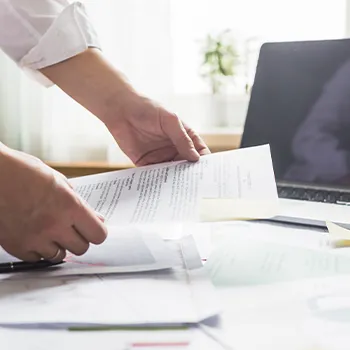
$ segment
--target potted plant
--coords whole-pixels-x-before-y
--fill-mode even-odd
[[[228,122],[228,106],[227,89],[230,84],[234,83],[234,79],[236,75],[236,69],[239,62],[237,50],[236,50],[232,34],[230,30],[225,30],[215,35],[209,34],[204,41],[202,49],[203,60],[200,69],[200,73],[202,78],[210,84],[211,94],[209,112],[211,115],[212,123],[216,126],[227,126]]]

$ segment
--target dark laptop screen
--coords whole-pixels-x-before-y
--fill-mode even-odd
[[[261,50],[245,126],[241,147],[245,147],[270,143],[274,167],[277,180],[296,183],[338,186],[350,186],[350,40],[328,40],[326,41],[275,43],[264,44]]]

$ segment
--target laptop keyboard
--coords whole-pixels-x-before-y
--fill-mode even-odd
[[[332,203],[344,205],[350,205],[350,193],[348,193],[337,191],[320,190],[299,188],[283,186],[277,185],[278,193],[280,198],[296,199],[300,200],[304,200],[318,202]]]

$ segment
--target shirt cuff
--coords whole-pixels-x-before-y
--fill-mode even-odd
[[[100,44],[95,30],[88,16],[82,3],[75,2],[64,9],[40,40],[38,44],[27,53],[21,60],[19,64],[23,69],[27,73],[44,86],[48,87],[54,85],[51,81],[42,74],[39,69],[58,63],[75,56],[83,52],[90,47],[100,48]]]

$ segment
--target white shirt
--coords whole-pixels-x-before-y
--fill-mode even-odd
[[[38,70],[70,58],[84,51],[89,47],[100,47],[96,33],[87,15],[83,4],[79,2],[72,3],[68,0],[0,0],[0,48],[21,67],[35,75],[38,80],[45,85],[51,85],[51,82],[41,74]]]

